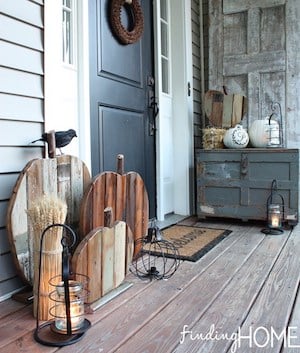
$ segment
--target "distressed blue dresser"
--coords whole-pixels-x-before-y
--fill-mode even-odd
[[[240,219],[244,221],[251,220],[266,220],[266,207],[267,199],[270,194],[272,181],[276,179],[278,192],[283,196],[285,208],[285,220],[287,224],[294,225],[298,223],[298,206],[299,202],[298,198],[299,172],[299,153],[298,149],[271,149],[247,148],[245,149],[229,149],[207,150],[200,149],[196,150],[197,184],[197,214],[199,218],[214,217],[224,217]]]

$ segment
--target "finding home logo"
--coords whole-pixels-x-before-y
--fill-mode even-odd
[[[243,330],[239,327],[236,333],[221,333],[217,331],[214,324],[212,324],[206,333],[196,332],[189,329],[188,325],[184,325],[180,335],[180,344],[184,344],[187,340],[194,341],[227,341],[231,342],[230,352],[233,353],[238,352],[238,349],[242,347],[254,348],[253,347],[261,348],[263,353],[263,348],[273,348],[278,345],[279,342],[283,342],[283,347],[293,349],[300,348],[300,332],[297,327],[289,326],[281,330],[277,330],[272,326],[268,328],[263,326],[255,327],[250,326],[247,329],[243,328]]]

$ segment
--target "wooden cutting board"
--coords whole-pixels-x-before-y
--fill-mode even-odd
[[[78,228],[80,216],[80,205],[84,192],[91,180],[89,170],[81,160],[74,156],[65,155],[49,159],[36,159],[29,162],[21,173],[13,190],[13,193],[8,206],[7,219],[7,226],[8,234],[17,270],[21,278],[27,283],[32,284],[33,282],[32,240],[33,234],[30,223],[28,221],[26,210],[31,207],[32,202],[40,197],[44,194],[50,194],[59,197],[67,203],[68,209],[68,213],[66,223],[75,229]]]
[[[72,268],[75,273],[83,274],[89,277],[89,280],[87,288],[89,292],[87,303],[89,304],[93,303],[120,285],[123,281],[129,269],[129,264],[131,263],[133,254],[133,236],[129,227],[122,221],[116,221],[113,226],[99,227],[92,230],[80,243],[76,249],[72,258]]]
[[[134,240],[140,239],[147,234],[149,217],[149,206],[148,195],[143,180],[139,174],[135,172],[129,172],[122,175],[114,172],[104,172],[95,177],[91,185],[86,191],[81,205],[80,234],[82,239],[91,231],[98,227],[104,226],[104,208],[111,207],[113,211],[113,221],[117,220],[126,222],[130,228],[132,232]],[[140,247],[135,247],[135,255],[138,251]]]

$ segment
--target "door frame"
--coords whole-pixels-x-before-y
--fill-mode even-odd
[[[174,213],[182,215],[190,215],[193,208],[193,169],[194,162],[193,129],[193,105],[192,42],[191,19],[191,0],[172,0],[171,5],[172,17],[176,16],[176,25],[172,24],[172,36],[176,38],[176,43],[181,44],[176,46],[176,52],[172,52],[173,68],[177,75],[173,77],[178,83],[174,92],[176,98],[176,102],[173,108],[175,112],[174,117],[175,126],[174,131],[174,141],[178,141],[174,146],[175,155],[174,172]],[[77,0],[78,42],[77,46],[78,50],[78,97],[79,131],[80,135],[79,148],[79,154],[81,159],[83,159],[91,171],[91,143],[90,120],[89,68],[89,33],[88,2],[85,0]],[[158,219],[161,220],[159,213],[160,190],[158,186],[160,181],[157,176],[157,205],[156,214]],[[190,84],[190,96],[187,95],[188,83]],[[182,25],[182,29],[178,24],[179,16]],[[158,159],[155,166],[158,166]],[[156,157],[159,155],[158,149]]]
[[[192,51],[192,27],[191,0],[171,0],[172,5],[171,10],[172,18],[177,20],[172,22],[171,29],[172,35],[176,41],[176,45],[172,51],[173,73],[172,81],[175,88],[173,94],[174,128],[174,153],[176,157],[174,165],[174,213],[186,216],[191,215],[193,209],[194,181],[194,133],[193,110],[193,74]],[[179,20],[184,31],[180,31]]]
[[[193,119],[193,83],[192,60],[192,40],[191,17],[191,0],[170,0],[170,22],[171,26],[170,31],[171,43],[177,43],[171,47],[171,87],[172,112],[173,130],[171,140],[174,141],[173,146],[173,211],[172,213],[185,216],[190,215],[193,209],[193,196],[194,188],[193,184],[194,154]],[[162,222],[165,217],[164,196],[166,193],[164,189],[164,159],[165,157],[163,151],[164,145],[163,140],[164,132],[157,130],[157,149],[156,153],[157,175],[157,219]],[[161,85],[159,81],[161,72],[159,55],[160,51],[158,47],[160,34],[158,19],[154,18],[154,28],[158,29],[154,36],[155,40],[154,44],[156,55],[155,75],[156,83],[156,96],[161,97],[160,91]],[[160,128],[160,116],[158,113],[156,125]],[[156,9],[159,5],[159,0],[154,0],[154,6]],[[158,12],[154,10],[154,15]]]
[[[80,158],[84,160],[90,170],[92,170],[91,165],[91,141],[90,118],[90,95],[89,72],[89,26],[88,5],[88,1],[84,0],[77,0],[77,24],[78,22],[77,31],[77,35],[78,41],[77,45],[78,51],[78,101],[79,129],[80,133],[79,152]]]

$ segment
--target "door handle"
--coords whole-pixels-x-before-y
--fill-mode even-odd
[[[156,118],[159,112],[159,108],[154,96],[153,97],[151,103],[150,102],[149,107],[152,111],[152,115],[150,112],[149,117],[149,134],[150,136],[154,136],[155,135],[156,127]]]
[[[157,116],[159,112],[158,102],[157,104],[155,97],[153,95],[152,100],[149,107],[153,110],[153,118],[154,120]]]
[[[152,113],[149,114],[149,135],[151,136],[155,135],[156,127],[156,118],[159,112],[159,108],[154,95],[153,92],[154,91],[149,91],[149,95],[148,108],[151,109]],[[151,92],[153,93],[150,93]]]
[[[153,112],[149,114],[149,135],[151,136],[155,135],[156,127],[156,118],[159,112],[159,109],[157,101],[154,92],[154,87],[155,81],[153,76],[148,76],[147,79],[147,84],[149,88],[148,93],[148,107]]]

